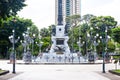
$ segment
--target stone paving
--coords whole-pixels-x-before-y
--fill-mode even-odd
[[[2,79],[5,80],[120,80],[120,76],[114,76],[114,75],[107,72],[110,69],[114,69],[115,67],[115,65],[113,64],[106,64],[106,72],[104,75],[102,72],[102,64],[88,64],[72,65],[26,65],[16,64],[16,75],[15,75],[11,77],[8,78],[10,79]],[[0,68],[8,70],[10,70],[10,73],[9,74],[13,74],[11,73],[12,71],[12,64],[7,64],[8,61],[0,61]],[[120,68],[120,65],[117,67]],[[11,75],[9,75],[8,76],[4,76],[7,77]],[[1,78],[0,76],[0,80],[2,80]],[[23,72],[20,74],[18,73]],[[113,76],[112,78],[110,77]]]

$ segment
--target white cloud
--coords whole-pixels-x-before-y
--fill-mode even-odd
[[[32,19],[32,20],[38,28],[48,27],[50,25],[55,23],[55,0],[28,0],[25,2],[29,5],[27,7],[23,8],[24,9],[20,12],[19,13],[20,16],[26,18]],[[120,15],[119,17],[120,12],[119,7],[120,7],[119,2],[120,4],[120,0],[81,0],[82,2],[82,15],[89,14],[87,13],[92,14],[98,16],[102,16],[100,15],[107,16],[105,15],[109,16],[107,15],[114,17],[116,21],[117,20],[119,24],[120,22]]]
[[[20,16],[26,18],[32,19],[32,20],[35,24],[35,26],[36,24],[38,28],[48,27],[50,25],[55,23],[55,15],[54,17],[55,12],[54,7],[55,6],[54,2],[55,4],[54,0],[27,0],[26,3],[28,6],[23,8],[23,10],[17,14]]]
[[[82,11],[82,15],[87,14],[87,13],[92,14],[98,16],[102,16],[100,15],[105,16],[111,16],[115,18],[115,20],[117,20],[119,24],[120,22],[120,18],[119,13],[120,13],[119,9],[120,5],[119,6],[120,0],[85,0],[81,2],[83,2],[82,8],[83,6]],[[97,2],[94,2],[95,1]],[[90,3],[87,3],[88,2]]]

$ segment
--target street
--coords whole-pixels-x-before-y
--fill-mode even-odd
[[[69,65],[49,65],[51,64],[47,65],[40,64],[36,65],[28,65],[20,64],[16,64],[16,73],[22,72],[22,73],[9,79],[10,80],[112,80],[110,79],[99,74],[99,73],[103,74],[102,71],[102,64],[83,64],[77,65],[79,64]],[[10,61],[2,61],[1,59],[0,64],[0,68],[7,70],[10,70],[11,75],[12,73],[12,64],[8,64],[6,63]],[[109,73],[107,71],[111,69],[115,69],[115,64],[106,64],[106,72],[105,74]],[[117,67],[120,68],[120,66]],[[120,78],[119,76],[118,78]]]

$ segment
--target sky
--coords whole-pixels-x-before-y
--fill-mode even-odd
[[[23,8],[19,13],[18,11],[18,15],[23,18],[27,18],[32,20],[36,26],[40,29],[44,27],[47,27],[53,24],[55,24],[55,0],[26,0],[26,2],[24,2],[28,5],[27,6]],[[110,16],[114,17],[117,22],[118,20],[118,25],[120,22],[120,18],[119,13],[120,15],[120,8],[119,10],[120,4],[119,5],[120,1],[120,0],[81,0],[81,14],[83,15],[88,14],[92,14],[96,16]]]

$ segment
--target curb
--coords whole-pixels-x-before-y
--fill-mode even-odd
[[[101,63],[17,63],[15,64],[24,65],[94,65],[97,64],[95,65],[99,64],[103,64]]]
[[[5,74],[9,73],[9,70],[6,70],[0,73],[0,77],[1,75],[5,75]]]
[[[114,72],[113,70],[109,70],[110,73],[120,76],[120,73]]]

